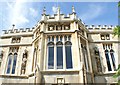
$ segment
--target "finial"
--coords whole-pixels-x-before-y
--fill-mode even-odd
[[[57,13],[58,14],[60,14],[60,6],[58,6]]]
[[[13,31],[15,26],[15,25],[13,23],[12,28]]]
[[[73,5],[72,8],[72,12],[75,13],[75,10]]]
[[[46,8],[44,6],[43,10],[43,14],[46,14]]]

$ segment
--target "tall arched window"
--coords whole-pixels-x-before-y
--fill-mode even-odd
[[[9,73],[15,74],[15,71],[17,59],[17,53],[14,53],[14,56],[11,52],[8,56],[8,61],[7,70],[7,74],[11,74]]]
[[[63,43],[61,42],[57,42],[56,46],[57,44],[57,69],[63,69]]]
[[[49,42],[48,45],[48,69],[53,69],[54,67],[54,43],[53,42]]]
[[[112,70],[109,57],[109,52],[106,48],[105,53],[106,58],[108,69],[108,71],[112,71]]]
[[[72,61],[72,47],[71,49],[72,43],[68,41],[65,43],[65,47],[66,59],[66,68],[68,69],[73,68]]]
[[[114,52],[112,48],[110,51],[110,53],[111,57],[114,70],[116,70],[115,60],[114,56]]]
[[[17,53],[14,53],[14,56],[12,68],[12,74],[16,73],[15,72],[16,65],[17,59]]]
[[[17,61],[17,53],[19,49],[19,47],[10,47],[9,52],[7,63],[6,72],[6,74],[15,74],[15,72]]]
[[[12,64],[12,58],[13,56],[11,52],[8,56],[8,61],[7,70],[7,74],[9,74],[11,70]]]

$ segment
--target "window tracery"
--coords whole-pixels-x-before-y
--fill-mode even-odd
[[[14,37],[13,39],[12,37],[12,43],[20,43],[21,38],[19,36],[18,38]]]
[[[17,53],[19,48],[17,47],[10,47],[8,58],[7,65],[6,73],[9,74],[15,74],[15,71],[17,62],[17,58],[18,54]]]
[[[54,67],[58,69],[63,69],[63,62],[64,64],[63,60],[63,56],[67,57],[66,58],[66,62],[65,60],[66,64],[66,68],[69,69],[71,69],[73,67],[72,64],[72,47],[71,49],[72,44],[70,40],[71,40],[71,35],[59,35],[55,36],[48,36],[48,45],[47,43],[48,51],[47,49],[48,53],[48,69],[54,69]],[[55,60],[55,56],[57,60],[56,61],[56,66],[54,60],[54,58]],[[53,40],[49,37],[55,38]],[[64,49],[65,53],[64,55],[63,51]]]
[[[114,51],[112,47],[112,44],[103,44],[103,46],[105,54],[106,60],[108,71],[115,71],[116,69],[115,60]]]

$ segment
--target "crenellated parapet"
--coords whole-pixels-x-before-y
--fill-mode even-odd
[[[34,28],[35,27],[31,28],[26,28],[14,29],[6,30],[2,30],[5,32],[2,34],[6,34],[19,33],[32,32],[33,32]]]
[[[110,25],[85,25],[85,27],[89,30],[111,30],[116,26]]]
[[[76,13],[74,7],[72,7],[72,13],[71,13],[67,15],[61,14],[60,11],[60,7],[57,8],[57,13],[51,16],[52,15],[47,15],[46,12],[45,7],[43,10],[41,21],[45,21],[50,22],[57,21],[61,22],[59,21],[69,21],[78,19],[76,15]]]

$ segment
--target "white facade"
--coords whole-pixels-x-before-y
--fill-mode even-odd
[[[56,15],[55,13],[53,18],[49,15],[46,15],[45,10],[44,8],[43,12],[42,17],[40,21],[36,24],[36,26],[31,29],[28,28],[24,29],[20,29],[4,30],[4,34],[1,36],[0,45],[1,53],[0,58],[1,56],[0,65],[0,83],[39,83],[54,84],[61,83],[65,84],[78,83],[101,83],[112,84],[117,83],[117,79],[115,79],[112,77],[115,72],[119,62],[118,61],[120,51],[118,50],[119,44],[120,43],[118,39],[118,37],[113,35],[113,26],[105,26],[107,25],[101,26],[93,26],[95,25],[88,26],[84,24],[81,20],[77,18],[76,13],[74,9],[74,7],[72,7],[72,12],[67,18],[64,14],[60,14],[60,9],[58,6],[58,10]]]

